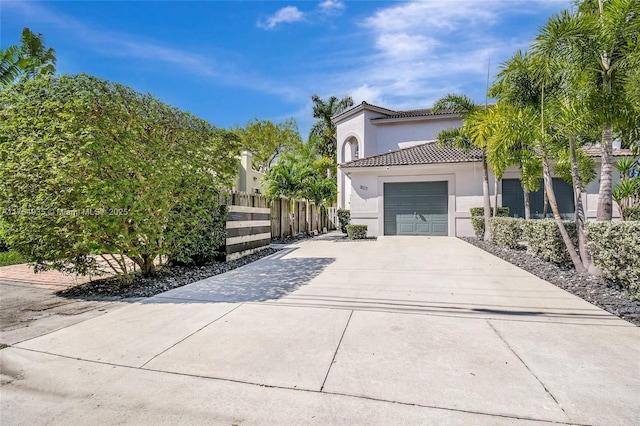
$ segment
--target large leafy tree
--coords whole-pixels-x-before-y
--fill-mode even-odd
[[[464,95],[449,94],[436,101],[433,107],[434,113],[449,111],[460,115],[463,119],[463,126],[459,128],[452,128],[441,131],[438,135],[439,145],[457,148],[466,152],[474,147],[479,148],[482,152],[483,180],[483,196],[485,229],[484,240],[491,240],[489,220],[491,215],[491,205],[489,189],[489,170],[486,153],[488,141],[491,135],[491,110],[478,106],[468,97]]]
[[[311,127],[309,139],[317,138],[318,151],[322,156],[327,157],[336,161],[337,145],[336,127],[331,120],[332,117],[343,112],[354,105],[353,99],[349,96],[339,99],[333,95],[326,101],[314,94],[311,98],[313,102],[313,117],[319,120]]]
[[[215,192],[229,186],[237,173],[239,146],[234,135],[214,127],[202,120],[173,108],[150,95],[140,94],[127,87],[85,75],[55,77],[46,76],[14,84],[0,94],[0,209],[9,244],[44,268],[54,268],[85,274],[96,269],[95,256],[100,256],[117,270],[127,274],[127,257],[145,274],[154,274],[156,258],[170,256],[186,242],[184,237],[198,228],[198,223],[210,221],[214,205],[203,201],[216,199]]]
[[[636,73],[640,63],[640,0],[587,0],[580,3],[576,13],[565,11],[553,17],[542,28],[534,46],[534,51],[546,60],[559,62],[566,66],[562,71],[568,73],[574,82],[579,81],[583,90],[583,95],[592,114],[591,120],[599,124],[601,128],[602,162],[597,216],[597,220],[612,220],[612,143],[616,132],[622,132],[637,127],[637,115],[629,101],[625,91],[629,77]]]
[[[255,169],[264,172],[268,172],[278,157],[284,153],[298,150],[302,144],[302,140],[299,134],[298,127],[295,119],[291,118],[279,123],[274,123],[269,120],[260,120],[256,118],[247,123],[244,128],[236,128],[235,131],[241,140],[243,148],[249,150],[253,155],[253,165]]]

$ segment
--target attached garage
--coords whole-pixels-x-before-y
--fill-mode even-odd
[[[384,183],[384,235],[415,235],[448,236],[448,181],[440,182],[418,182]]]

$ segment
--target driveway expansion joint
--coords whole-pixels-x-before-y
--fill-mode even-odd
[[[486,321],[489,326],[504,343],[509,349],[518,359],[540,384],[543,388],[546,393],[551,397],[556,404],[562,411],[568,420],[570,420],[570,416],[568,414],[562,406],[557,399],[542,381],[531,369],[515,350],[509,344],[506,340],[498,331],[491,322],[488,318]]]
[[[209,322],[197,330],[193,332],[159,353],[155,355],[140,366],[141,369],[159,356],[165,353],[179,344],[183,342],[197,333],[201,331],[210,325],[216,322],[242,306],[244,304],[239,304],[228,311],[222,315]]]
[[[330,364],[328,368],[328,369],[319,392],[322,392],[323,390],[329,375],[332,367],[335,361],[336,357],[349,324],[354,312],[355,311],[351,310],[343,331],[341,335],[340,339],[336,348]]]

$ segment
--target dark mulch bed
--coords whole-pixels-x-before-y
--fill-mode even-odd
[[[215,262],[200,266],[188,266],[166,265],[156,274],[150,277],[135,276],[133,282],[124,284],[114,278],[105,279],[93,281],[58,292],[57,295],[64,297],[97,300],[114,300],[128,298],[150,297],[160,293],[238,268],[279,251],[272,248],[268,248],[237,260],[226,262]]]
[[[632,300],[619,284],[600,278],[578,273],[573,269],[560,266],[540,259],[524,250],[505,249],[494,244],[475,238],[460,238],[463,240],[519,267],[617,316],[636,325],[640,326],[640,300]]]

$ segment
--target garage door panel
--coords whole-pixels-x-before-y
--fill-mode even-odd
[[[384,235],[448,235],[448,182],[411,182],[409,183],[384,183]]]

